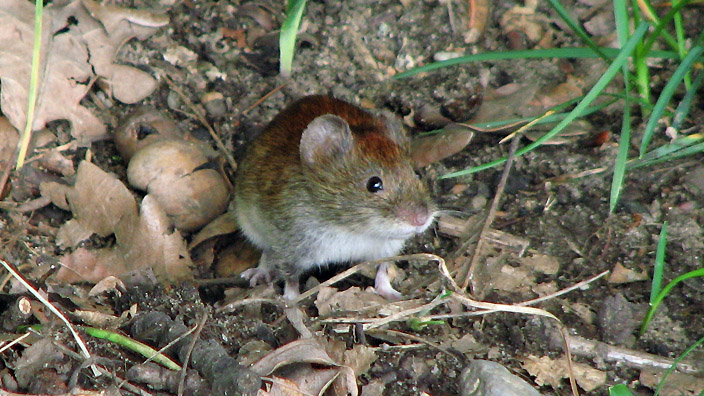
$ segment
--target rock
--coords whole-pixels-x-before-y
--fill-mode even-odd
[[[473,360],[467,368],[462,373],[460,377],[460,396],[542,396],[534,388],[522,379],[515,375],[510,373],[506,368],[499,364],[491,361],[481,360]]]

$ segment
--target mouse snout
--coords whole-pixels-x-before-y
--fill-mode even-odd
[[[399,219],[406,223],[415,227],[421,227],[425,226],[429,223],[429,219],[433,216],[427,204],[415,204],[401,207],[396,210],[396,214]]]

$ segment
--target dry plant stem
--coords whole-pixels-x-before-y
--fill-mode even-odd
[[[143,364],[149,363],[154,360],[156,356],[162,355],[166,355],[166,351],[181,340],[195,331],[198,327],[196,325],[185,332],[171,341],[155,352],[155,353],[142,363]]]
[[[91,355],[82,339],[73,326],[65,316],[52,304],[35,289],[16,271],[8,263],[3,260],[0,260],[0,264],[4,266],[8,272],[14,276],[23,286],[41,302],[65,324],[73,336],[83,355],[86,359],[90,359]],[[95,365],[90,366],[94,376],[100,376],[100,373]]]
[[[202,331],[207,320],[208,316],[206,312],[203,312],[196,327],[196,329],[188,347],[187,353],[183,360],[178,389],[177,395],[182,396],[185,385],[188,363],[190,359],[191,354],[195,346],[196,342],[199,338]]]
[[[0,349],[0,353],[2,353],[16,344],[20,342],[24,339],[28,337],[32,333],[28,332],[24,334],[23,334],[7,344],[2,346]]]
[[[418,307],[401,311],[380,319],[372,320],[370,323],[364,324],[363,328],[365,332],[385,325],[389,323],[401,320],[408,318],[417,313],[425,311],[430,310],[438,306],[446,303],[448,301],[445,299],[440,299]]]
[[[577,283],[564,289],[558,291],[544,296],[514,304],[512,306],[529,306],[561,296],[574,290],[582,288],[591,283],[607,275],[611,272],[608,269],[586,280]],[[476,312],[468,312],[457,314],[435,315],[430,315],[416,318],[422,321],[448,319],[484,315],[499,311],[494,309]]]
[[[388,258],[360,263],[350,268],[322,283],[301,294],[298,298],[292,300],[291,305],[295,305],[318,292],[323,287],[329,286],[358,272],[365,268],[391,261],[420,259],[427,260],[430,255],[432,261],[437,256],[424,253],[420,253],[418,254],[405,255],[390,257]]]
[[[242,115],[245,115],[252,110],[269,98],[269,97],[277,92],[287,85],[291,80],[292,79],[289,79],[285,81],[285,82],[273,89],[269,92],[263,96],[253,104],[242,112]]]
[[[112,379],[114,383],[119,383],[118,388],[124,388],[133,393],[137,395],[144,396],[152,396],[152,394],[147,392],[140,388],[128,382],[129,381],[118,376],[112,372],[107,370],[102,367],[98,366],[98,368],[102,374]],[[63,353],[76,360],[80,360],[84,358],[81,355],[61,344],[57,344],[58,348],[60,348]],[[103,396],[105,391],[100,391],[97,395]],[[71,396],[75,396],[75,393],[70,393]],[[89,393],[80,393],[82,394],[89,395]],[[4,396],[4,394],[0,393],[0,396]]]
[[[387,334],[397,336],[403,338],[409,339],[427,345],[455,358],[457,358],[463,361],[466,361],[466,357],[462,354],[458,352],[453,352],[447,349],[436,343],[429,341],[422,337],[411,334],[405,333],[400,331],[384,329],[376,329],[369,332],[371,334],[378,333],[383,334]]]
[[[598,341],[590,340],[577,336],[569,336],[570,349],[575,355],[611,362],[623,363],[627,366],[640,369],[649,368],[661,370],[665,370],[672,366],[674,360],[651,354],[611,345]],[[677,364],[677,370],[682,373],[689,374],[701,374],[704,367],[687,363],[681,362]]]
[[[165,355],[167,350],[187,336],[194,332],[198,328],[198,324],[185,332],[170,342],[165,345],[146,360],[140,364],[145,364],[151,362],[156,356],[161,355]],[[118,386],[121,387],[128,382],[124,379]],[[182,369],[183,371],[183,366]]]
[[[210,124],[202,112],[185,94],[180,88],[178,88],[168,75],[164,74],[162,76],[172,90],[178,94],[184,102],[191,110],[194,116],[209,132],[216,144],[220,152],[226,159],[234,172],[237,168],[237,164],[236,162],[223,143],[218,134]]]
[[[507,160],[498,186],[488,214],[481,232],[468,269],[459,273],[463,276],[462,290],[466,290],[473,277],[473,274],[479,261],[484,243],[484,237],[489,231],[497,212],[500,200],[502,196],[513,162],[520,138],[519,136],[516,136],[511,143]]]
[[[579,396],[572,365],[572,361],[566,328],[559,319],[549,312],[544,310],[530,307],[524,307],[483,302],[472,299],[465,294],[464,290],[459,287],[450,274],[443,259],[436,256],[441,273],[447,280],[455,292],[449,297],[470,308],[479,308],[489,310],[494,310],[529,314],[547,317],[555,320],[557,324],[563,339],[565,354],[567,361],[571,389],[574,396]]]

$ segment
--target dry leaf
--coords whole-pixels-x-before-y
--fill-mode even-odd
[[[558,259],[554,256],[546,255],[535,253],[535,254],[525,257],[521,259],[521,264],[526,266],[530,268],[534,271],[539,272],[544,274],[553,275],[558,272],[560,267],[560,263]]]
[[[79,166],[74,187],[52,182],[42,184],[42,191],[58,205],[65,205],[65,200],[75,216],[60,228],[57,234],[57,241],[60,245],[73,247],[94,233],[104,237],[115,234],[115,247],[90,251],[81,248],[61,258],[63,266],[57,274],[57,279],[67,282],[86,281],[97,282],[110,275],[118,276],[142,268],[152,268],[158,280],[178,281],[192,277],[190,268],[192,264],[184,241],[153,196],[144,196],[138,213],[136,202],[127,188],[113,176],[107,174],[91,163],[83,161]]]
[[[227,211],[216,218],[202,228],[202,229],[192,236],[192,239],[189,245],[189,250],[193,249],[205,241],[218,236],[229,234],[236,232],[238,228],[237,226],[234,208],[230,207]]]
[[[614,284],[620,284],[629,283],[648,280],[649,276],[647,270],[643,269],[639,272],[632,269],[625,268],[620,262],[617,262],[608,278],[608,282]]]
[[[9,122],[5,117],[0,117],[0,163],[10,161],[16,149],[19,136],[17,131]]]
[[[387,300],[375,293],[364,291],[357,287],[352,287],[346,290],[340,292],[335,288],[329,287],[325,287],[320,290],[316,299],[315,303],[320,315],[327,315],[333,312],[362,312],[367,310],[371,307],[380,307],[386,304]]]
[[[356,376],[362,375],[368,371],[372,363],[378,358],[374,348],[357,344],[351,349],[345,349],[343,352],[343,364],[351,368]]]
[[[665,395],[670,395],[693,396],[700,395],[704,387],[704,379],[691,374],[672,372],[666,379],[660,390],[660,394]],[[663,375],[663,371],[659,370],[646,369],[641,371],[639,378],[641,384],[652,389],[658,388]]]
[[[298,386],[295,381],[284,378],[278,377],[273,377],[273,381],[271,389],[265,395],[274,396],[304,396],[305,394],[301,392]]]
[[[475,133],[465,127],[456,124],[444,128],[444,131],[438,134],[415,139],[412,143],[411,155],[413,164],[415,168],[420,168],[448,157],[457,153],[464,149],[471,141]]]
[[[331,378],[319,392],[311,392],[315,394],[320,394],[337,378],[342,378],[336,385],[341,385],[344,390],[344,394],[350,394],[354,396],[358,394],[355,375],[351,368],[336,363],[328,354],[322,343],[322,339],[304,338],[285,345],[268,354],[250,367],[256,373],[262,376],[268,375],[285,366],[293,366],[286,369],[294,370],[287,377],[291,379],[297,378],[296,385],[320,383],[322,377]],[[331,369],[311,370],[309,365],[301,365],[300,363],[334,366],[335,372],[333,377],[329,377],[329,373],[318,373],[318,371]],[[304,370],[304,374],[296,373],[296,369]]]
[[[114,56],[123,44],[133,37],[146,38],[155,31],[155,26],[162,26],[168,22],[161,17],[129,19],[125,14],[130,12],[117,13],[114,6],[106,14],[93,18],[83,3],[98,9],[104,8],[88,0],[80,1],[55,1],[44,8],[41,48],[41,57],[35,118],[31,129],[39,130],[45,127],[46,123],[54,120],[65,119],[71,122],[73,135],[82,145],[107,137],[105,125],[86,108],[80,105],[80,101],[97,78],[103,79],[112,89],[114,96],[125,103],[133,103],[149,95],[156,87],[156,81],[146,73],[132,67],[113,64]],[[34,8],[32,3],[22,0],[0,0],[0,78],[2,85],[0,106],[12,125],[22,130],[27,119],[25,112],[28,100],[28,89],[34,37]]]
[[[83,161],[79,166],[76,178],[76,184],[72,187],[53,182],[43,183],[39,186],[43,195],[49,197],[58,207],[65,208],[60,198],[63,193],[74,216],[74,218],[63,225],[57,235],[57,243],[64,247],[74,247],[93,233],[105,237],[112,234],[123,216],[137,216],[137,205],[132,195],[122,182],[113,176],[109,175],[93,164]]]
[[[568,378],[568,372],[564,358],[556,360],[554,360],[546,356],[540,357],[530,355],[523,361],[522,365],[531,375],[535,377],[535,382],[539,385],[549,384],[556,388],[560,386],[563,378]],[[604,385],[606,380],[606,373],[602,371],[595,369],[586,364],[580,363],[573,363],[573,367],[575,378],[579,386],[588,392]]]

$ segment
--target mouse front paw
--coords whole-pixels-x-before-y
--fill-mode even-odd
[[[390,279],[388,272],[388,263],[382,263],[379,267],[376,275],[375,282],[375,292],[379,295],[385,298],[390,301],[398,301],[403,298],[402,294],[395,290],[391,284]]]
[[[257,285],[261,279],[267,284],[271,284],[272,280],[272,275],[271,271],[257,267],[255,268],[251,268],[242,272],[241,275],[242,278],[249,280],[250,286],[253,287]]]

